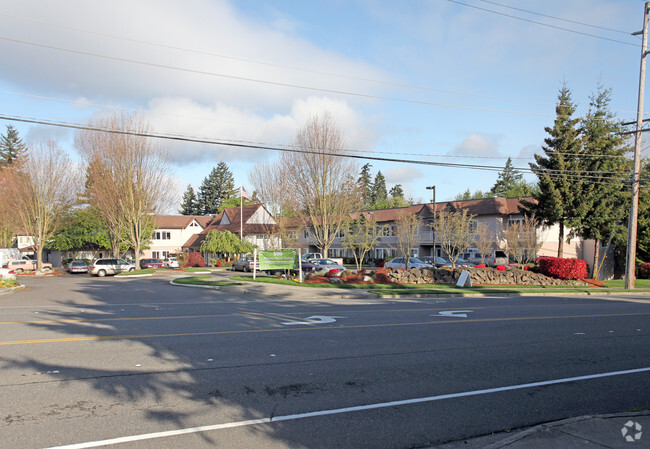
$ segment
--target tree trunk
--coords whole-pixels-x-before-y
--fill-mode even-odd
[[[594,257],[592,273],[592,278],[596,279],[599,275],[600,252],[600,241],[599,239],[595,239],[594,246]]]

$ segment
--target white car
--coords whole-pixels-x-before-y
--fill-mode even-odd
[[[3,280],[15,280],[16,278],[14,271],[10,269],[6,268],[0,268],[0,279]]]
[[[406,268],[406,266],[404,258],[398,257],[384,264],[384,268],[389,269],[397,270]],[[431,268],[432,266],[431,264],[423,262],[419,259],[414,257],[409,257],[409,268]]]
[[[178,261],[176,257],[168,257],[163,260],[163,267],[166,268],[179,268],[180,266]]]

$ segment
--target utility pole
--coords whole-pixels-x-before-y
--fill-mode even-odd
[[[639,199],[640,165],[643,113],[646,61],[647,52],[648,26],[648,18],[650,2],[644,3],[644,13],[643,30],[632,34],[637,35],[642,34],[642,46],[639,85],[635,144],[634,161],[632,173],[632,202],[630,210],[628,226],[628,240],[626,266],[625,285],[625,289],[633,289],[635,284],[637,232],[638,207]]]

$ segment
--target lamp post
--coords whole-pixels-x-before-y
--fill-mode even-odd
[[[433,219],[433,224],[432,229],[433,236],[432,257],[435,265],[436,249],[436,233],[435,229],[436,223],[436,186],[434,185],[432,186],[427,186],[426,189],[428,190],[432,190],[432,197]]]

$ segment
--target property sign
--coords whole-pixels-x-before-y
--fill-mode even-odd
[[[297,269],[298,267],[297,262],[298,258],[296,250],[288,250],[272,251],[258,251],[259,261],[259,269],[263,271],[269,269]]]

